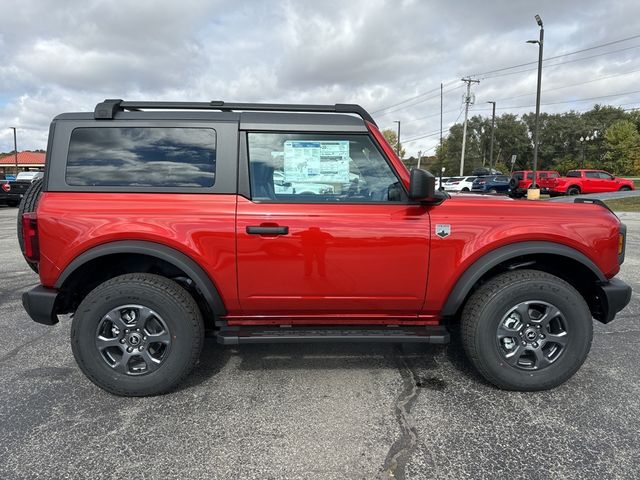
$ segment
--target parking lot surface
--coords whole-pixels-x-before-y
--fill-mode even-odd
[[[619,214],[629,227],[627,258],[619,276],[634,287],[632,302],[609,326],[595,322],[595,334],[590,356],[572,381],[550,392],[519,393],[499,391],[482,380],[465,361],[458,340],[447,346],[360,344],[276,345],[223,347],[208,339],[199,367],[177,392],[156,398],[121,398],[107,394],[90,383],[76,367],[69,344],[69,320],[49,328],[32,322],[21,307],[20,294],[39,281],[21,257],[15,235],[16,208],[0,208],[0,479],[64,478],[323,479],[426,478],[640,478],[640,370],[639,366],[640,298],[640,214]]]

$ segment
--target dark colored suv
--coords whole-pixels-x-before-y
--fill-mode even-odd
[[[593,203],[558,204],[514,201],[504,197],[456,196],[435,190],[435,177],[421,169],[407,170],[383,137],[368,112],[356,105],[292,105],[167,102],[132,102],[110,99],[97,105],[93,113],[65,113],[54,119],[50,130],[45,177],[31,184],[20,206],[19,238],[26,260],[39,274],[41,284],[23,294],[24,307],[35,321],[52,326],[62,314],[72,314],[71,345],[77,363],[90,380],[107,391],[122,395],[152,395],[169,391],[188,375],[200,355],[206,330],[222,344],[274,342],[397,342],[446,343],[449,339],[449,326],[460,322],[464,348],[474,366],[492,383],[504,389],[537,390],[555,387],[571,377],[586,358],[592,339],[592,317],[607,323],[630,301],[631,288],[615,278],[624,259],[625,227],[609,209]]]

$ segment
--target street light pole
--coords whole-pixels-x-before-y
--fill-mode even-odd
[[[540,102],[541,90],[542,70],[544,35],[544,30],[543,23],[539,15],[535,15],[535,18],[540,28],[539,40],[530,40],[526,43],[537,43],[539,47],[538,72],[537,83],[536,110],[535,117],[534,144],[533,167],[533,175],[532,188],[534,189],[537,187],[536,180],[539,138],[539,124]]]
[[[399,121],[394,121],[394,123],[397,123],[397,135],[396,152],[399,159],[400,157],[400,132],[401,122]]]
[[[490,172],[493,167],[493,155],[494,139],[495,119],[495,115],[496,103],[497,102],[493,101],[486,102],[492,104],[492,121],[491,132],[490,153],[489,166]]]
[[[9,127],[13,130],[14,144],[14,157],[15,163],[16,177],[18,173],[18,161],[17,142],[16,127]]]

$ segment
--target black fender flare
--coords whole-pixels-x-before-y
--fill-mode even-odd
[[[532,241],[528,242],[519,242],[498,248],[482,256],[466,269],[464,273],[460,276],[448,297],[442,311],[442,316],[454,316],[473,287],[483,275],[496,266],[511,259],[526,255],[541,254],[550,254],[569,258],[580,263],[589,269],[597,278],[599,282],[607,282],[606,278],[594,262],[582,253],[575,249],[558,243],[539,241]]]
[[[207,303],[216,315],[225,315],[226,311],[223,301],[213,281],[209,276],[192,258],[173,248],[155,242],[143,241],[123,240],[125,241],[116,241],[96,246],[84,252],[73,260],[63,271],[58,278],[55,285],[55,289],[61,289],[65,282],[76,270],[92,260],[109,255],[118,254],[140,254],[158,258],[171,264],[185,273],[195,284]]]

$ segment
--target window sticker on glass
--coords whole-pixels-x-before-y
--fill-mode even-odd
[[[289,140],[284,142],[284,174],[286,182],[302,182],[349,183],[349,141],[303,141]]]

